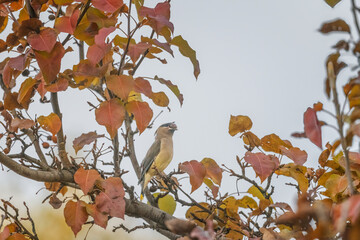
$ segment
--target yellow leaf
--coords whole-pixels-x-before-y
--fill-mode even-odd
[[[166,196],[159,198],[158,203],[159,208],[163,211],[166,212],[172,216],[176,209],[176,203],[172,195],[167,194]],[[156,198],[159,194],[160,193],[155,193],[152,195]]]
[[[244,196],[243,198],[236,201],[237,205],[242,208],[251,208],[255,209],[258,208],[258,205],[256,201],[252,198],[248,196]]]
[[[305,176],[306,171],[307,173],[307,168],[303,166],[295,165],[294,163],[290,163],[281,167],[279,170],[275,171],[276,174],[291,177],[297,181],[299,188],[301,191],[301,192],[305,193],[307,191],[309,183],[307,178]]]
[[[247,192],[251,194],[253,196],[259,199],[260,200],[265,199],[265,198],[258,188],[253,185],[253,186],[250,187]],[[273,203],[273,201],[271,197],[269,199],[271,203],[272,205]],[[261,186],[260,188],[262,189]]]
[[[252,123],[251,119],[247,116],[238,115],[238,116],[231,116],[229,124],[229,133],[231,136],[235,136],[238,133],[240,133],[251,129],[253,123]]]

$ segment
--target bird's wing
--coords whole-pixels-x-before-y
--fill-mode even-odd
[[[146,173],[150,168],[156,157],[159,153],[160,152],[161,140],[159,139],[152,144],[147,153],[141,164],[141,176],[139,180],[139,183],[143,181]]]

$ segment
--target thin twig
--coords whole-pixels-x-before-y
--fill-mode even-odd
[[[335,75],[333,63],[330,61],[327,66],[328,76],[330,84],[330,88],[331,88],[333,95],[333,100],[335,107],[339,132],[342,148],[344,153],[345,161],[345,175],[347,176],[348,184],[350,190],[350,194],[353,195],[355,194],[355,191],[351,174],[350,166],[350,162],[348,148],[344,134],[344,127],[343,116],[341,113],[340,107],[337,90],[336,87],[336,75]]]

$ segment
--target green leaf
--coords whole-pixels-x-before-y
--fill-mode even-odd
[[[189,58],[191,61],[193,65],[194,69],[194,75],[197,79],[200,72],[199,62],[196,57],[196,53],[189,45],[187,41],[182,38],[180,35],[173,38],[170,44],[179,47],[179,50],[182,55]]]

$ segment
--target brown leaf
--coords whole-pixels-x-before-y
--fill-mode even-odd
[[[51,206],[55,209],[59,209],[62,205],[62,201],[55,195],[57,194],[52,194],[52,196],[50,198],[49,202]]]
[[[110,216],[114,217],[118,217],[124,219],[125,209],[125,201],[124,199],[125,193],[123,185],[121,179],[117,177],[110,177],[103,182],[102,187],[104,188],[105,192],[100,192],[100,194],[96,197],[95,201],[96,205],[100,212],[109,214]]]
[[[5,109],[10,111],[15,109],[17,108],[22,109],[23,107],[17,102],[18,94],[17,92],[12,92],[14,93],[8,92],[6,93],[5,94],[4,103],[4,107]]]
[[[101,179],[101,177],[99,173],[95,170],[94,169],[86,170],[85,169],[81,167],[75,172],[74,177],[75,182],[79,185],[84,194],[88,194],[88,193],[93,187],[96,181]]]
[[[350,29],[349,25],[343,20],[341,19],[337,19],[329,22],[324,23],[321,27],[319,31],[323,33],[338,32],[346,32],[350,33]]]
[[[184,100],[183,94],[181,94],[179,89],[178,86],[173,84],[170,80],[166,80],[162,78],[160,78],[157,76],[156,75],[153,79],[158,81],[162,84],[166,85],[175,95],[178,99],[180,103],[180,105],[182,105]]]
[[[87,221],[88,217],[88,213],[86,211],[85,205],[86,203],[80,200],[76,202],[75,202],[71,200],[66,203],[64,210],[64,213],[65,221],[69,227],[70,226],[75,236],[77,235],[77,234],[81,229],[83,224]]]
[[[251,148],[258,147],[261,145],[261,141],[255,134],[250,131],[248,131],[243,134],[243,138],[242,138],[244,142],[244,144],[249,145]]]
[[[98,135],[95,130],[94,132],[90,132],[82,135],[74,139],[73,144],[73,148],[74,148],[76,153],[84,147],[84,146],[89,144],[96,140],[98,138],[104,137],[104,135]]]
[[[11,122],[11,130],[15,132],[16,132],[18,128],[21,129],[28,129],[34,126],[35,126],[35,122],[32,120],[28,119],[24,119],[14,118]]]
[[[190,178],[190,183],[192,187],[191,193],[193,192],[201,186],[206,175],[206,169],[203,164],[195,160],[190,160],[192,161],[187,161],[182,163],[179,165],[179,169],[184,172],[188,173],[188,174]]]
[[[330,151],[329,149],[325,149],[320,155],[318,161],[320,165],[320,166],[324,167],[325,166],[328,159],[330,155]]]
[[[124,120],[125,116],[125,110],[123,106],[120,101],[121,100],[115,99],[110,99],[112,100],[102,102],[99,107],[95,111],[96,120],[100,125],[104,125],[106,127],[107,131],[110,135],[111,138],[114,138],[117,133],[117,131],[121,126]]]
[[[229,124],[229,133],[231,136],[235,136],[238,133],[240,133],[251,129],[253,123],[249,117],[240,115],[236,116],[231,116]]]
[[[277,157],[269,155],[266,155],[262,153],[257,153],[247,152],[245,155],[244,160],[252,165],[253,168],[257,175],[258,176],[260,177],[262,183],[267,177],[268,177],[278,168],[280,163]]]

